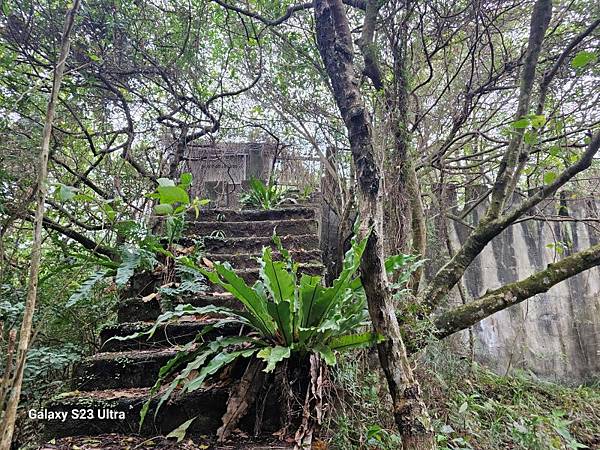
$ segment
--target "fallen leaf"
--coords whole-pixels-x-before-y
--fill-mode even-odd
[[[178,427],[167,435],[166,438],[176,438],[178,443],[182,441],[185,437],[187,430],[191,424],[196,418],[196,417],[193,418],[185,422]]]

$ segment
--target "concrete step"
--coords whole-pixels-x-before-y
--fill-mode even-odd
[[[119,305],[118,314],[118,319],[119,323],[146,321],[150,322],[155,320],[162,313],[159,300],[155,298],[145,302],[140,296],[126,299]],[[211,293],[194,295],[187,295],[173,300],[173,304],[191,304],[194,306],[204,306],[211,304],[228,307],[234,309],[241,307],[239,302],[232,297],[228,295],[218,286],[209,285],[208,288]],[[257,281],[260,275],[258,262],[254,260],[246,255],[228,255],[228,258],[221,258],[225,261],[229,261],[233,258],[239,258],[239,263],[247,266],[240,270],[236,270],[236,273],[250,285]],[[313,260],[309,259],[309,255],[316,256],[316,253],[306,252],[309,262],[299,264],[299,273],[303,273],[311,275],[322,275],[324,271],[324,266],[317,257]],[[212,260],[217,261],[221,255],[213,256]]]
[[[102,352],[119,352],[135,350],[146,350],[167,348],[177,345],[183,345],[193,340],[198,333],[205,327],[214,322],[214,319],[207,318],[200,320],[187,320],[170,323],[159,327],[150,339],[146,336],[132,339],[122,340],[109,340],[114,337],[123,337],[131,335],[138,332],[147,330],[153,326],[153,322],[134,322],[122,323],[105,327],[101,331],[100,336]],[[207,339],[211,339],[217,336],[233,334],[239,332],[239,327],[235,326],[223,327],[205,334]]]
[[[299,207],[280,208],[271,210],[247,210],[225,209],[205,209],[200,212],[198,219],[204,221],[225,222],[232,221],[236,222],[245,221],[264,221],[300,219],[312,219],[316,218],[316,207]],[[196,220],[195,216],[193,213],[189,220]]]
[[[211,261],[220,262],[228,262],[235,269],[246,269],[259,267],[259,263],[257,259],[261,254],[214,254],[208,253],[203,256]],[[298,263],[311,264],[320,264],[322,260],[321,250],[297,250],[290,252],[293,261]],[[281,260],[281,255],[278,251],[273,254],[273,260]]]
[[[276,249],[272,241],[272,237],[243,237],[227,238],[223,239],[215,237],[204,237],[204,252],[211,254],[259,254],[263,247],[270,247]],[[287,251],[315,250],[319,249],[319,237],[315,234],[304,234],[302,235],[281,236],[281,240],[284,247]]]
[[[275,231],[279,235],[300,235],[316,233],[318,229],[318,224],[316,220],[312,219],[294,219],[290,220],[246,221],[235,222],[237,221],[218,222],[216,221],[194,221],[187,224],[186,229],[186,235],[188,238],[194,236],[203,237],[217,234],[226,237],[271,237]]]
[[[164,435],[170,432],[189,419],[197,417],[188,429],[189,433],[208,435],[213,435],[221,424],[221,417],[225,411],[229,387],[211,387],[180,396],[175,395],[170,401],[163,404],[158,415],[154,421],[154,413],[159,399],[153,400],[145,420],[143,427],[139,430],[140,411],[149,395],[149,388],[136,388],[113,390],[101,390],[85,392],[76,391],[62,395],[47,402],[45,406],[48,414],[64,414],[66,419],[39,420],[45,424],[44,433],[45,439],[82,435],[96,435],[104,433],[134,433],[149,436]]]
[[[98,353],[86,359],[74,367],[73,387],[78,390],[83,391],[148,387],[153,386],[158,376],[160,368],[168,362],[177,352],[175,348],[153,350],[137,350],[125,352],[108,352]]]
[[[145,302],[141,297],[134,297],[121,301],[118,311],[118,323],[142,321],[154,321],[162,313],[159,300],[155,297]],[[211,293],[207,294],[186,295],[173,299],[173,305],[184,304],[190,304],[197,307],[209,305],[213,305],[222,306],[233,309],[241,308],[241,303],[235,299],[228,293]]]
[[[127,288],[123,293],[118,312],[118,322],[124,322],[154,320],[160,313],[159,301],[154,298],[146,302],[141,299],[155,292],[160,286],[161,276],[148,271],[144,271],[134,274]],[[251,254],[206,253],[204,257],[211,261],[228,262],[236,269],[246,270],[251,269],[256,269],[260,266],[257,260],[261,252]],[[223,303],[223,297],[212,297],[211,291],[216,290],[207,286],[207,294],[186,295],[172,301],[183,304],[189,303],[198,306],[209,304],[216,304],[231,307],[231,303]],[[321,264],[322,258],[321,251],[317,249],[307,250],[300,249],[290,251],[293,261],[310,266]],[[281,259],[280,252],[274,251],[273,256],[276,261]]]

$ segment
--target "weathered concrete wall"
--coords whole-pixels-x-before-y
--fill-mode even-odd
[[[495,314],[473,327],[475,359],[502,374],[517,368],[527,370],[544,379],[577,383],[600,379],[600,268],[594,268],[555,286],[547,293]],[[600,223],[588,224],[582,222],[529,220],[511,226],[489,244],[468,270],[463,281],[464,290],[469,298],[475,298],[488,290],[526,277],[570,253],[587,248],[600,241]],[[599,217],[600,199],[593,201],[568,201],[566,213],[572,218]],[[468,231],[466,227],[455,222],[450,226],[451,240],[457,244],[465,239]],[[479,218],[485,209],[484,204],[472,212],[471,220]],[[468,332],[463,332],[461,338],[468,349]],[[545,210],[556,217],[557,209],[554,205]],[[454,292],[452,301],[461,302],[458,292]]]

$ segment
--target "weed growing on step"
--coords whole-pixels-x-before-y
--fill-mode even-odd
[[[260,263],[260,280],[250,287],[228,264],[214,263],[211,270],[199,267],[190,259],[186,259],[189,267],[200,271],[213,283],[228,291],[244,305],[246,311],[237,311],[212,305],[204,307],[179,306],[173,311],[161,315],[152,329],[128,337],[151,336],[161,325],[184,316],[218,316],[200,334],[161,369],[158,381],[151,391],[155,395],[165,383],[167,388],[162,391],[156,412],[178,387],[180,393],[191,392],[203,387],[206,381],[223,369],[242,359],[249,361],[241,380],[231,396],[223,427],[219,431],[219,437],[224,440],[251,405],[257,394],[254,386],[263,386],[266,376],[293,380],[299,376],[311,383],[322,383],[307,372],[317,372],[323,375],[325,368],[321,361],[328,365],[336,364],[336,352],[367,346],[379,341],[381,337],[364,329],[368,322],[364,293],[356,273],[367,241],[354,241],[346,256],[343,271],[330,287],[322,285],[322,276],[298,275],[298,267],[275,235],[274,240],[283,259],[275,262],[270,248],[264,248]],[[221,336],[205,343],[205,336],[210,331],[227,325],[239,325],[250,331],[238,336]],[[312,436],[311,425],[303,423],[304,435],[299,440]],[[303,402],[306,393],[298,392],[298,397],[289,403]],[[141,421],[145,419],[151,400],[142,408]],[[287,374],[288,366],[298,369],[302,374]],[[175,380],[168,382],[169,377],[176,374]],[[321,397],[315,402],[322,408]]]
[[[217,374],[241,361],[244,373],[233,389],[218,437],[223,441],[256,400],[261,386],[275,384],[281,397],[280,404],[305,405],[300,408],[292,406],[282,412],[285,427],[299,426],[295,441],[303,445],[311,441],[313,432],[321,422],[325,408],[323,386],[327,377],[326,366],[335,366],[338,360],[336,353],[369,346],[381,341],[383,337],[370,331],[365,296],[357,272],[367,239],[360,241],[354,238],[344,260],[343,269],[331,286],[322,285],[322,276],[298,275],[298,266],[283,247],[278,237],[274,236],[274,240],[282,259],[275,261],[269,247],[265,247],[260,259],[260,280],[250,287],[227,263],[211,263],[210,269],[198,267],[192,259],[183,257],[179,261],[200,272],[212,282],[231,294],[245,307],[244,312],[213,305],[199,307],[180,305],[175,310],[162,314],[151,329],[125,337],[112,338],[121,340],[153,335],[157,330],[170,322],[186,316],[212,317],[200,333],[160,370],[159,378],[150,393],[159,396],[154,415],[176,390],[180,395],[200,389]],[[399,270],[404,280],[410,278],[403,271],[414,270],[416,258],[411,257],[392,257],[385,264],[389,271]],[[206,340],[209,332],[234,325],[245,330],[243,335],[222,335],[212,340]],[[368,440],[382,443],[395,438],[373,424]],[[154,399],[150,398],[141,410],[141,424],[145,420]]]
[[[271,177],[266,185],[262,180],[253,177],[250,181],[249,189],[240,195],[240,204],[246,208],[253,208],[267,210],[273,209],[285,203],[297,203],[297,196],[289,189],[278,185]]]

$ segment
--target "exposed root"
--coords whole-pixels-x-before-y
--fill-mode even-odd
[[[322,424],[324,415],[323,389],[327,378],[326,367],[322,360],[314,354],[310,354],[310,382],[306,390],[306,394],[303,409],[301,426],[297,431],[295,435],[296,449],[301,449],[303,450],[312,448],[312,442],[314,434]]]
[[[227,405],[227,410],[222,419],[223,424],[217,431],[218,442],[223,442],[237,426],[239,422],[253,404],[262,385],[265,375],[263,371],[265,365],[264,361],[256,358],[252,358],[240,380],[231,392]]]

